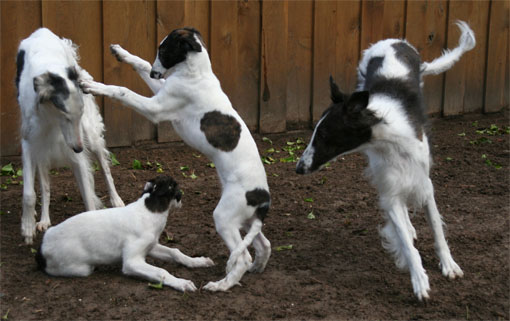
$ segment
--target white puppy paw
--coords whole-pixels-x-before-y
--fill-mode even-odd
[[[224,279],[216,282],[210,282],[206,285],[203,288],[206,290],[214,292],[222,291],[224,292],[230,289],[234,284],[230,284]],[[236,284],[240,285],[239,283]]]
[[[42,220],[36,224],[36,228],[39,232],[43,232],[47,230],[51,225],[51,222],[49,221],[42,221]]]
[[[105,95],[106,93],[106,85],[90,80],[81,80],[79,84],[82,89],[84,93],[95,95]]]
[[[179,291],[184,292],[193,292],[197,290],[197,288],[193,282],[189,280],[183,279],[178,279],[176,280],[170,284],[167,284],[171,287]]]
[[[124,62],[127,55],[127,51],[123,49],[120,45],[116,44],[111,44],[110,47],[110,51],[113,56],[120,62]]]
[[[211,259],[207,257],[195,257],[197,258],[193,258],[193,267],[210,267],[215,265],[214,261]]]
[[[450,260],[445,260],[439,264],[439,266],[442,271],[443,276],[444,276],[452,280],[458,277],[459,278],[464,276],[463,272],[459,266],[453,259],[448,259]]]
[[[424,271],[423,272],[417,273],[416,274],[411,276],[411,279],[413,287],[414,293],[420,301],[424,300],[429,299],[429,295],[428,293],[430,290],[429,282],[428,277]]]

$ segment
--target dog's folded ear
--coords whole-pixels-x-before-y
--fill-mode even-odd
[[[142,195],[146,193],[152,193],[154,190],[154,180],[151,180],[149,181],[145,184],[144,189],[142,193]]]
[[[369,100],[369,92],[367,91],[362,91],[358,92],[354,92],[349,98],[346,104],[347,107],[349,111],[354,112],[360,112],[368,106]]]
[[[65,112],[66,108],[63,99],[67,98],[69,94],[69,89],[67,85],[66,80],[62,77],[58,75],[51,72],[48,72],[33,78],[34,91],[38,94],[39,98],[39,102],[43,102],[50,101],[59,109]]]

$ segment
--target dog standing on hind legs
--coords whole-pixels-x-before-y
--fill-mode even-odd
[[[413,243],[417,234],[411,223],[407,206],[425,209],[426,216],[433,232],[436,252],[439,258],[443,275],[451,279],[463,276],[463,272],[452,257],[444,236],[442,219],[437,209],[432,182],[429,177],[431,162],[428,140],[425,130],[426,114],[422,96],[422,77],[431,74],[438,74],[451,68],[460,57],[476,45],[474,34],[466,23],[456,22],[461,32],[459,46],[428,63],[421,61],[417,50],[404,40],[390,39],[380,41],[365,50],[358,68],[358,91],[351,95],[343,94],[330,77],[332,105],[325,111],[315,127],[311,140],[297,164],[296,173],[306,174],[320,169],[324,164],[340,155],[359,151],[367,155],[369,164],[367,175],[378,191],[380,206],[384,212],[386,224],[380,231],[384,248],[394,256],[397,267],[410,271],[414,293],[420,300],[429,298],[430,287],[428,277],[422,265],[421,258]]]
[[[143,115],[153,122],[171,121],[175,130],[187,144],[203,153],[214,162],[222,187],[221,198],[213,213],[216,229],[231,252],[226,268],[227,276],[218,282],[209,282],[204,288],[211,291],[226,291],[238,283],[246,271],[260,272],[264,270],[271,253],[270,243],[261,231],[264,219],[270,207],[270,197],[266,174],[256,145],[246,125],[232,106],[228,98],[222,90],[219,81],[213,73],[209,56],[199,32],[192,28],[175,29],[160,43],[157,56],[153,65],[131,54],[117,45],[111,45],[111,50],[118,60],[131,64],[156,95],[150,98],[141,96],[124,87],[112,86],[85,80],[81,84],[85,91],[97,95],[103,95],[117,100]],[[253,263],[247,248],[251,244],[255,249],[255,259]],[[240,228],[247,232],[243,240]]]
[[[51,224],[49,214],[50,192],[49,168],[71,166],[87,211],[102,207],[101,202],[94,192],[94,180],[91,168],[90,156],[94,156],[102,169],[110,196],[111,204],[116,207],[125,206],[115,188],[109,165],[109,153],[106,149],[103,136],[104,126],[94,97],[81,91],[78,81],[93,78],[78,65],[77,47],[69,40],[60,38],[47,29],[42,27],[20,43],[16,61],[17,66],[16,85],[18,89],[18,100],[21,111],[21,138],[23,173],[23,209],[21,227],[21,232],[26,244],[32,244],[36,231],[45,231]],[[37,171],[41,186],[42,201],[40,222],[35,223],[35,211],[36,197],[34,185]]]

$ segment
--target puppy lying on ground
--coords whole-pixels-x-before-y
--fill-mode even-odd
[[[125,207],[108,209],[86,212],[72,217],[56,226],[49,229],[44,236],[36,258],[39,268],[51,275],[58,276],[87,276],[91,274],[95,266],[122,262],[122,270],[125,274],[139,277],[155,282],[160,282],[181,291],[193,291],[197,289],[192,281],[174,277],[164,269],[153,266],[145,262],[145,256],[149,256],[166,261],[173,261],[189,267],[205,267],[215,265],[211,259],[204,257],[192,258],[185,255],[178,250],[166,247],[158,243],[158,239],[166,224],[168,214],[170,209],[180,208],[182,195],[176,182],[168,176],[161,176],[146,183],[143,193],[141,198]]]

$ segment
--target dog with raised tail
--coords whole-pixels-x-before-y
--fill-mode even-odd
[[[463,272],[451,256],[443,231],[443,222],[436,205],[433,187],[429,174],[432,161],[426,131],[426,111],[422,96],[422,76],[441,73],[452,67],[464,53],[472,49],[476,44],[473,32],[465,22],[457,22],[461,34],[458,46],[453,51],[445,51],[442,56],[428,63],[422,62],[416,49],[405,40],[391,39],[379,41],[364,51],[358,70],[358,90],[350,95],[342,93],[331,77],[330,80],[332,105],[325,111],[315,127],[310,142],[296,166],[297,174],[307,174],[320,169],[324,164],[340,155],[356,152],[362,152],[367,155],[369,164],[367,175],[379,193],[380,205],[384,212],[386,224],[380,231],[383,247],[394,256],[397,267],[410,271],[413,290],[419,300],[429,298],[430,287],[428,277],[422,265],[421,258],[413,243],[417,236],[408,214],[408,206],[424,209],[433,233],[436,252],[439,257],[443,275],[451,279],[463,276]]]
[[[171,121],[174,129],[187,144],[204,154],[215,163],[222,187],[222,196],[213,214],[217,231],[231,252],[226,269],[227,275],[220,281],[208,283],[204,288],[211,291],[226,291],[238,283],[246,271],[262,272],[265,268],[271,253],[270,243],[262,232],[263,221],[270,207],[270,197],[266,174],[255,142],[247,126],[233,107],[212,70],[211,63],[200,33],[191,27],[173,30],[159,45],[157,56],[153,65],[129,53],[118,45],[111,45],[111,50],[118,60],[128,63],[135,69],[156,95],[152,97],[143,97],[124,87],[113,86],[85,80],[81,83],[84,90],[95,95],[103,95],[119,101],[143,115],[155,123],[163,121]],[[253,262],[247,247],[251,245],[255,248],[255,258]],[[243,239],[240,232],[242,228],[247,233]]]
[[[115,188],[109,165],[109,152],[105,149],[104,132],[104,124],[94,97],[83,93],[79,86],[79,81],[93,78],[78,65],[77,47],[68,39],[60,38],[46,28],[40,28],[20,43],[16,60],[17,67],[16,84],[18,91],[18,100],[21,111],[21,138],[23,173],[23,210],[21,226],[21,232],[26,244],[32,244],[37,230],[44,231],[51,225],[49,213],[50,195],[50,186],[49,169],[70,165],[76,179],[86,210],[92,210],[102,207],[102,203],[95,193],[91,156],[97,160],[102,170],[110,196],[111,204],[116,207],[125,206]],[[36,194],[34,186],[36,172],[38,172],[41,187],[42,201],[40,221],[36,224],[35,217]]]
[[[53,276],[82,277],[90,276],[96,266],[122,263],[122,270],[124,274],[138,277],[162,284],[181,291],[193,291],[197,289],[192,281],[174,277],[165,270],[148,264],[145,260],[147,255],[164,261],[176,262],[191,268],[211,266],[215,264],[211,259],[204,257],[190,258],[177,249],[167,247],[159,244],[159,238],[166,225],[168,215],[170,211],[180,208],[182,194],[176,181],[168,176],[160,176],[146,183],[141,198],[125,207],[90,211],[76,215],[55,226],[48,229],[45,234],[39,250],[36,255],[36,260],[40,269]]]

